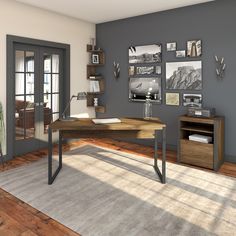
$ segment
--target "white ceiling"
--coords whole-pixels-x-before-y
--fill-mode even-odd
[[[146,14],[165,10],[207,2],[214,1],[212,0],[91,0],[93,1],[87,0],[16,0],[16,1],[28,4],[33,6],[52,11],[94,23],[99,23],[131,17]]]

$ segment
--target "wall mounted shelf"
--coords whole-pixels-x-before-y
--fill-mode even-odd
[[[101,49],[96,50],[92,50],[92,45],[87,45],[87,51],[90,55],[90,62],[91,63],[87,64],[87,78],[90,82],[94,81],[98,81],[99,87],[100,92],[87,92],[87,107],[94,107],[96,113],[105,113],[105,106],[100,105],[98,106],[94,106],[94,98],[100,98],[101,95],[104,94],[105,88],[105,83],[104,78],[101,74],[97,72],[97,69],[105,65],[105,54],[103,50]],[[98,62],[100,63],[92,63],[92,57],[93,55],[97,55],[98,57]]]

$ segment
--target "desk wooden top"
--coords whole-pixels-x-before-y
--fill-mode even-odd
[[[74,121],[64,121],[58,120],[50,124],[50,128],[53,130],[70,130],[93,131],[98,130],[96,131],[109,130],[142,130],[146,131],[157,130],[161,130],[167,126],[163,123],[157,118],[153,118],[149,120],[147,120],[139,118],[120,118],[121,122],[122,123],[108,124],[94,124],[91,118],[82,118],[82,119],[78,119]]]

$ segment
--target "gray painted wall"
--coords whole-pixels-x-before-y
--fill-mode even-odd
[[[113,116],[126,116],[141,117],[143,110],[143,103],[128,102],[128,47],[132,45],[140,45],[158,43],[162,43],[163,47],[162,79],[163,85],[163,92],[165,92],[165,62],[172,61],[183,61],[187,59],[176,59],[174,53],[170,52],[166,52],[165,46],[166,42],[176,41],[178,49],[186,49],[186,40],[197,39],[202,39],[203,53],[201,59],[203,63],[203,88],[201,92],[203,96],[203,105],[206,107],[215,107],[219,116],[224,114],[226,123],[226,150],[227,160],[236,161],[236,111],[235,107],[236,99],[236,64],[235,60],[236,56],[236,17],[235,13],[236,9],[236,1],[231,0],[216,1],[213,2],[156,13],[96,25],[97,31],[97,44],[106,51],[106,66],[100,70],[105,75],[106,83],[106,92],[102,99],[106,106],[107,113],[102,116],[110,117]],[[167,143],[176,147],[178,131],[177,124],[178,116],[186,113],[186,108],[182,106],[174,107],[164,105],[164,95],[163,98],[163,105],[153,105],[153,115],[161,118],[167,125]],[[217,81],[215,73],[215,66],[214,55],[223,56],[227,64],[226,75],[223,81]],[[116,81],[113,76],[113,69],[112,64],[114,60],[120,63],[121,69],[121,77]]]

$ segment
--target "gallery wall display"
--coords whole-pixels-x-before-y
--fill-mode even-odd
[[[162,81],[161,77],[162,71],[162,66],[157,63],[162,63],[162,49],[161,44],[150,44],[152,45],[134,46],[129,47],[129,99],[132,101],[145,101],[147,97],[147,94],[151,94],[151,100],[161,104],[162,86]],[[188,61],[166,62],[166,73],[165,90],[187,90],[198,91],[202,89],[202,63],[199,59],[194,61]],[[166,52],[175,52],[175,58],[184,58],[189,57],[193,58],[202,56],[202,40],[188,40],[186,44],[186,49],[177,49],[177,42],[174,41],[166,43]],[[171,92],[165,91],[165,104],[172,106],[179,106],[181,97],[183,100],[183,106],[202,107],[202,94],[185,94],[174,91]]]
[[[167,62],[166,65],[166,89],[175,90],[201,90],[202,88],[202,62],[200,61],[186,61],[184,62]]]
[[[166,49],[169,53],[171,51],[176,51],[177,49],[177,43],[175,42],[168,42],[170,43],[166,43]]]
[[[130,64],[145,63],[160,63],[162,60],[162,48],[161,44],[153,44],[153,45],[135,46],[133,46],[129,47],[129,62]]]
[[[200,94],[183,94],[183,106],[190,107],[196,107],[201,108],[202,106],[202,95]]]
[[[187,41],[187,56],[190,57],[200,57],[202,54],[202,44],[201,40],[190,40],[192,41]]]
[[[175,106],[179,106],[180,104],[180,100],[179,93],[166,93],[166,105]]]
[[[130,101],[145,101],[148,95],[149,96],[152,102],[161,103],[162,92],[161,89],[161,77],[138,77],[132,78],[132,76],[129,80],[129,97]]]

